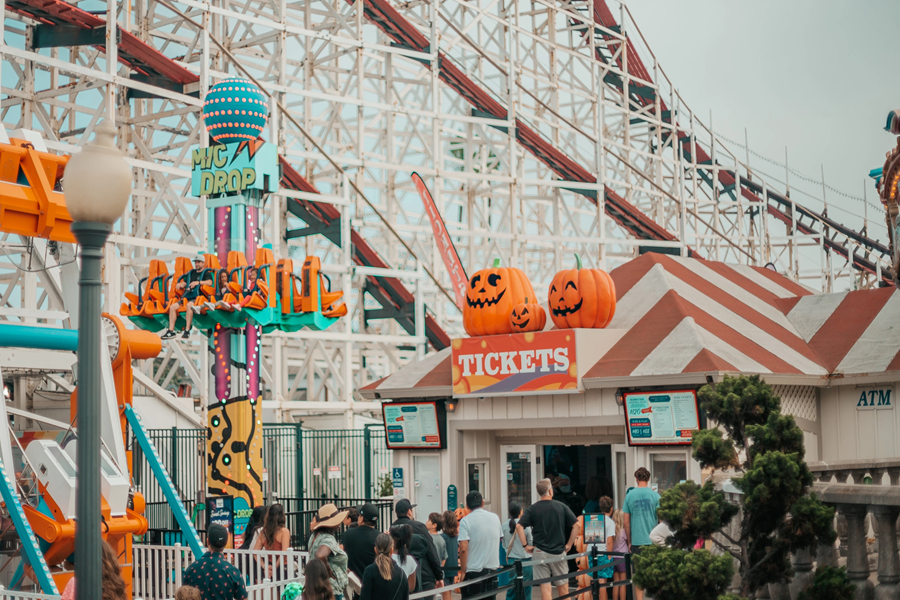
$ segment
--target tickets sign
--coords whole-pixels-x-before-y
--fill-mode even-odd
[[[454,339],[452,343],[453,396],[514,395],[528,393],[557,393],[578,390],[575,332],[570,330],[551,331]]]

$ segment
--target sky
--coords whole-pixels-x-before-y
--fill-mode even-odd
[[[823,165],[826,183],[853,196],[862,197],[866,185],[870,204],[881,206],[868,171],[884,164],[885,153],[897,143],[895,137],[883,130],[888,111],[900,108],[900,65],[897,60],[896,39],[900,10],[899,0],[869,0],[853,2],[828,0],[628,0],[628,8],[667,75],[694,112],[708,124],[711,111],[715,132],[742,143],[746,127],[750,149],[783,164],[786,147],[791,168],[819,181]],[[863,227],[863,204],[828,190],[829,216],[857,229]],[[887,238],[883,210],[869,206],[870,235],[884,242]],[[784,169],[750,155],[750,164],[784,181]],[[794,198],[811,209],[822,210],[822,203],[794,193]],[[822,197],[821,185],[804,184],[803,189]],[[744,149],[731,148],[739,158],[745,159]],[[791,186],[800,181],[791,175]]]

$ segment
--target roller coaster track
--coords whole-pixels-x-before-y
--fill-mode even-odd
[[[718,181],[722,188],[717,190],[711,178],[700,178],[718,194],[733,193],[738,186],[743,197],[753,202],[764,203],[759,194],[765,195],[767,212],[793,230],[795,218],[797,231],[812,238],[851,263],[855,269],[873,275],[878,275],[878,268],[875,261],[882,257],[890,265],[890,249],[884,245],[831,219],[826,214],[813,211],[797,203],[786,196],[764,187],[757,181],[741,177],[736,178],[734,170],[722,166],[718,170]],[[619,69],[624,71],[626,67],[629,74],[647,82],[654,80],[632,44],[627,44],[627,55],[624,61],[620,52],[614,57],[606,56],[601,49],[606,43],[597,45],[596,58],[604,64],[614,61]],[[618,32],[622,29],[604,0],[589,0],[592,4],[592,18],[595,23],[609,31]],[[685,156],[690,156],[692,145],[696,150],[696,164],[712,165],[712,157],[687,133],[678,131],[678,137]],[[646,107],[654,102],[653,97],[637,87],[630,90],[631,100]],[[671,123],[671,112],[660,98],[663,121]],[[892,274],[887,268],[881,271],[882,282],[893,285]],[[614,36],[595,30],[598,37],[604,42],[613,40]],[[620,77],[617,83],[613,74],[611,83],[623,90]],[[814,228],[816,224],[823,229],[824,235]],[[587,27],[583,34],[587,42]],[[792,217],[793,210],[797,216]]]
[[[121,36],[118,46],[119,61],[156,85],[183,93],[185,86],[199,82],[199,77],[128,32],[120,30]],[[6,4],[7,9],[28,17],[46,26],[72,28],[95,31],[105,31],[105,20],[61,0],[13,0]],[[415,334],[414,311],[415,298],[398,278],[367,275],[365,290],[382,305],[381,309],[366,318],[391,318],[397,321],[404,330],[411,334]],[[297,230],[285,232],[288,239],[311,233],[320,233],[340,247],[340,213],[333,205],[305,200],[288,199],[288,211],[306,222],[309,227],[301,232]],[[354,263],[364,266],[389,269],[388,265],[358,231],[351,229]],[[320,191],[295,170],[284,157],[279,157],[283,174],[281,185],[287,189],[316,194]],[[449,346],[450,338],[431,315],[426,312],[425,323],[426,337],[433,347],[439,350]],[[95,47],[105,51],[105,38],[101,35]]]

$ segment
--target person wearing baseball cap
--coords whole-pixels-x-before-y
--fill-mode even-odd
[[[348,528],[344,533],[342,540],[344,548],[348,556],[348,564],[349,570],[362,580],[365,569],[375,561],[375,541],[379,534],[379,511],[372,503],[366,503],[359,508],[358,527]]]
[[[397,517],[391,526],[409,525],[413,534],[410,549],[410,555],[416,559],[420,566],[421,590],[429,590],[437,588],[437,583],[443,581],[443,572],[439,557],[431,535],[424,523],[414,519],[413,508],[417,507],[407,499],[403,498],[398,501],[395,506],[395,512]]]
[[[229,531],[221,525],[213,523],[207,528],[207,546],[209,551],[194,562],[185,570],[182,581],[184,585],[199,588],[202,600],[245,600],[248,596],[242,575],[238,569],[224,558],[223,551],[229,540]]]
[[[192,326],[193,315],[195,314],[193,302],[199,297],[201,290],[200,285],[212,286],[213,282],[211,274],[207,274],[208,279],[203,280],[205,260],[205,255],[201,252],[193,256],[193,269],[184,274],[181,281],[176,284],[176,291],[183,291],[182,299],[188,302],[185,312],[185,326],[182,338],[188,340]],[[169,316],[169,327],[160,338],[164,340],[174,338],[176,334],[174,330],[181,302],[172,302],[168,312]]]

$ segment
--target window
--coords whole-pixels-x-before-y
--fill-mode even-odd
[[[488,464],[486,460],[473,460],[467,462],[467,489],[462,492],[461,496],[464,498],[465,494],[472,491],[479,491],[486,500],[488,488],[487,483],[487,468]]]
[[[650,485],[656,489],[660,493],[673,487],[687,478],[687,456],[683,453],[675,453],[671,454],[651,454],[651,478]]]

